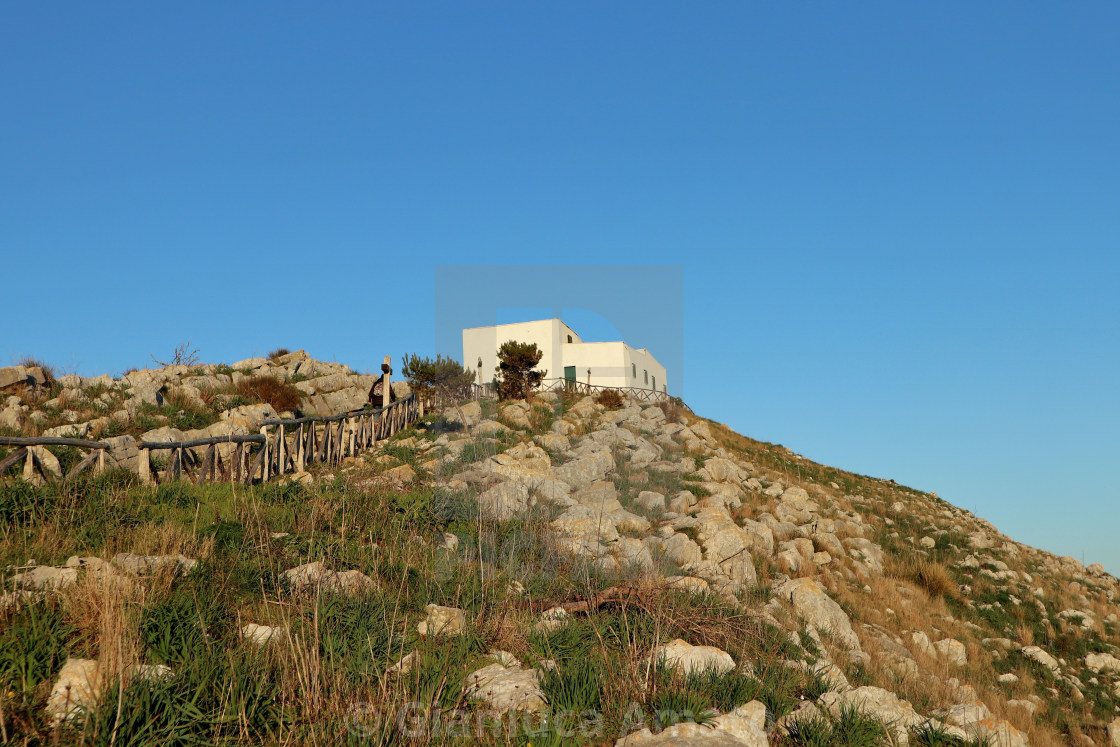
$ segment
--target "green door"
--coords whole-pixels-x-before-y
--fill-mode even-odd
[[[576,381],[576,366],[565,366],[564,371],[565,385],[568,390],[572,390]]]

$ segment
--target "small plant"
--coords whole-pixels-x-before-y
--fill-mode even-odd
[[[603,389],[596,397],[595,401],[601,405],[608,409],[620,409],[623,405],[623,397],[617,390],[611,389]]]
[[[972,739],[967,739],[956,736],[948,732],[944,725],[926,722],[915,727],[911,730],[911,738],[910,743],[919,747],[991,747],[991,737],[978,736]]]
[[[841,706],[839,714],[796,719],[787,726],[788,733],[783,743],[803,747],[887,747],[892,743],[883,724],[875,718],[852,706]]]
[[[199,364],[199,349],[191,349],[191,343],[188,339],[188,341],[175,347],[170,361],[162,361],[151,355],[152,360],[160,367],[176,366],[183,365],[181,366],[193,367]]]
[[[601,707],[602,681],[603,675],[601,662],[597,657],[579,660],[570,660],[559,663],[554,668],[544,671],[541,678],[541,688],[546,693],[552,712],[581,712],[589,710],[597,710]]]
[[[284,347],[280,347],[269,352],[267,357],[274,362],[281,357],[285,356],[290,354],[291,352],[288,348]]]

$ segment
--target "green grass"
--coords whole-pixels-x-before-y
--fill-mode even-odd
[[[889,747],[892,743],[883,725],[876,719],[851,706],[842,706],[838,715],[824,714],[818,716],[795,719],[787,726],[788,734],[781,739],[781,744],[799,747]]]

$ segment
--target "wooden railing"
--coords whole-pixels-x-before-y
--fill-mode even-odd
[[[664,402],[675,401],[666,392],[636,387],[618,387],[590,384],[576,380],[561,378],[551,378],[542,380],[541,391],[567,391],[582,394],[597,394],[605,390],[613,390],[639,401],[650,402]]]
[[[172,452],[162,479],[179,479],[185,476],[199,484],[220,481],[251,483],[267,481],[273,477],[303,471],[309,463],[339,465],[346,456],[353,456],[402,430],[422,415],[422,409],[414,394],[382,408],[359,410],[333,416],[315,416],[292,419],[272,419],[261,422],[260,434],[220,436],[177,442],[140,442],[139,473],[144,482],[161,482],[158,470],[152,470],[151,457],[153,451],[166,450]],[[222,445],[234,445],[232,453],[223,454]],[[193,449],[208,447],[200,458]],[[252,444],[260,445],[254,453]]]
[[[0,461],[0,475],[22,460],[25,460],[22,474],[24,480],[31,481],[35,476],[37,467],[42,478],[48,478],[40,457],[36,455],[34,447],[59,446],[67,446],[91,450],[89,454],[71,469],[66,478],[73,478],[94,464],[95,472],[99,473],[105,470],[107,444],[97,441],[55,437],[20,437],[0,436],[0,446],[17,446],[21,447]]]
[[[413,394],[385,407],[354,411],[334,416],[263,420],[258,434],[227,435],[172,442],[140,441],[136,470],[144,483],[161,483],[169,480],[190,479],[199,484],[222,481],[247,483],[264,482],[276,476],[302,471],[311,463],[341,464],[344,458],[355,455],[406,428],[422,416],[424,409]],[[68,438],[42,437],[28,438],[0,436],[0,445],[21,447],[0,461],[0,475],[24,459],[23,479],[31,481],[37,466],[43,478],[49,478],[33,446],[70,446],[92,451],[65,476],[71,479],[95,463],[97,472],[105,471],[108,443]],[[152,466],[153,453],[169,451],[166,467],[161,469]],[[195,451],[204,448],[201,455]]]

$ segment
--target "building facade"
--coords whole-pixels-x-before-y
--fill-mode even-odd
[[[463,364],[476,372],[476,381],[484,385],[493,381],[497,364],[497,349],[505,342],[511,340],[536,344],[543,354],[537,370],[545,370],[546,389],[561,384],[560,378],[600,386],[646,389],[658,392],[667,392],[666,369],[645,348],[634,348],[621,341],[603,342],[584,342],[579,335],[560,319],[543,320],[463,329]]]

